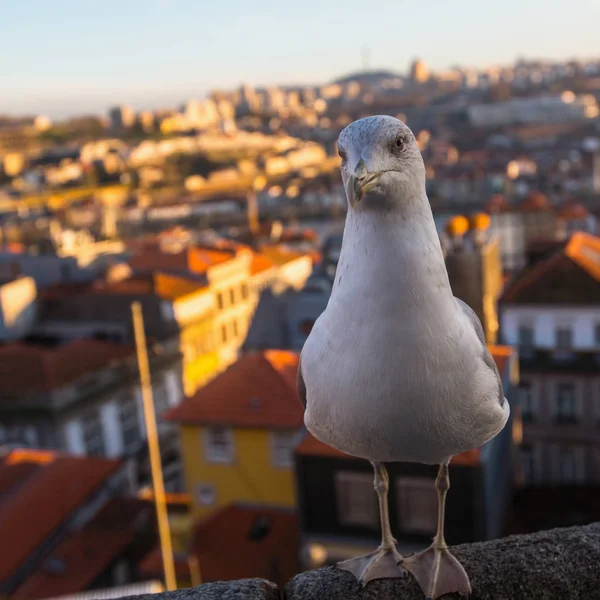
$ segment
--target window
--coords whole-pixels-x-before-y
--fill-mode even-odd
[[[229,296],[230,304],[232,307],[235,303],[235,291],[232,287],[229,291]]]
[[[576,403],[575,386],[573,383],[560,383],[557,385],[556,398],[556,419],[562,422],[575,422],[577,419]]]
[[[530,445],[522,445],[520,450],[521,452],[521,461],[524,484],[526,485],[530,485],[536,482],[537,478],[537,471],[534,450]]]
[[[233,337],[236,339],[239,333],[237,320],[234,320],[233,323]]]
[[[555,335],[555,342],[557,351],[562,352],[570,353],[573,349],[572,328],[567,326],[561,326],[556,328]]]
[[[379,526],[378,501],[373,485],[373,475],[369,474],[349,471],[337,471],[335,475],[335,482],[338,519],[341,525],[375,528]]]
[[[284,431],[280,432],[275,432],[271,433],[271,452],[273,465],[280,467],[291,467],[293,464],[293,454],[296,443],[297,436],[295,431]]]
[[[244,283],[241,287],[241,296],[243,300],[247,299],[249,295],[249,291],[248,284]]]
[[[102,423],[98,411],[93,411],[83,418],[83,434],[85,450],[87,455],[101,456],[105,455],[105,449],[104,444]]]
[[[423,477],[410,477],[399,477],[396,481],[397,505],[399,525],[402,530],[409,533],[435,534],[437,527],[438,501],[433,480]]]
[[[533,420],[534,414],[532,383],[524,381],[519,384],[519,401],[523,421],[529,421]]]
[[[222,292],[217,294],[217,299],[218,309],[221,310],[224,308],[224,300]]]
[[[210,483],[198,483],[195,487],[195,498],[198,505],[205,506],[209,506],[213,505],[216,499],[216,494],[214,485]]]
[[[581,483],[583,480],[583,454],[582,449],[566,448],[559,448],[557,462],[558,478],[558,482],[562,484],[570,484]]]
[[[520,325],[518,331],[518,344],[520,352],[531,352],[534,347],[534,330],[532,326],[528,325]]]
[[[126,396],[119,404],[119,417],[121,425],[123,444],[125,453],[130,453],[135,452],[138,448],[142,439],[139,418],[138,407],[134,397]]]
[[[221,335],[223,343],[226,343],[228,339],[228,336],[227,327],[225,324],[221,326]]]
[[[231,430],[220,427],[212,427],[204,431],[205,453],[207,462],[226,463],[233,463],[235,452],[233,434]]]

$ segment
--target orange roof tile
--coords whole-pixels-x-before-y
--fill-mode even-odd
[[[182,277],[174,276],[164,273],[154,272],[154,281],[155,293],[160,297],[164,299],[173,300],[208,289],[208,287],[198,282]]]
[[[167,413],[163,418],[184,424],[205,425],[211,424],[250,428],[297,428],[303,426],[303,410],[297,394],[295,379],[298,363],[298,354],[282,351],[267,351],[247,354],[181,404]]]
[[[600,238],[583,232],[577,232],[572,235],[564,250],[565,255],[582,268],[593,278],[600,281]]]
[[[35,572],[10,596],[11,600],[33,600],[77,593],[86,590],[92,582],[134,542],[138,529],[144,529],[144,536],[154,531],[153,526],[155,519],[154,506],[148,502],[129,497],[117,497],[110,500],[82,530],[76,531],[64,539],[45,559],[45,565],[50,560],[59,560],[63,569],[59,572],[51,572],[43,567]],[[142,548],[148,545],[144,543]]]
[[[533,212],[550,208],[550,205],[547,196],[541,192],[537,191],[532,191],[518,205],[518,209],[524,212]]]
[[[4,482],[2,486],[2,501],[0,505],[0,539],[11,540],[11,544],[0,544],[0,583],[4,582],[13,572],[25,560],[96,490],[119,468],[121,461],[97,458],[85,458],[49,453],[40,462],[40,456],[15,450],[0,461],[0,481]],[[15,477],[15,470],[20,471],[21,477]]]
[[[255,252],[251,264],[251,274],[254,275],[267,270],[273,268],[274,264],[268,257],[263,254],[259,252]]]
[[[558,212],[558,216],[563,219],[576,219],[578,220],[587,218],[589,215],[589,211],[580,203],[575,202],[571,202],[563,205]]]
[[[51,598],[83,591],[120,555],[131,542],[133,538],[133,530],[113,531],[104,531],[100,529],[85,529],[71,535],[52,552],[47,560],[58,561],[64,566],[64,570],[57,574],[51,570],[42,568],[36,571],[34,575],[29,578],[10,596],[10,600],[36,600],[46,598]]]
[[[600,293],[600,289],[597,285],[600,280],[600,238],[581,232],[575,232],[564,246],[547,258],[543,259],[524,269],[507,287],[502,297],[502,302],[523,302],[542,303],[552,300],[548,294],[548,286],[559,281],[563,282],[563,288],[570,287],[568,294],[561,300],[558,296],[556,301],[560,300],[564,303],[592,303],[596,302]],[[576,281],[572,278],[583,273],[588,279],[587,283],[593,285],[584,289],[582,278],[578,277]]]
[[[201,522],[195,530],[193,545],[194,553],[198,560],[202,580],[208,582],[258,577],[268,579],[282,586],[299,571],[298,556],[299,542],[297,518],[293,511],[282,509],[236,505],[229,505]],[[148,578],[162,575],[162,565],[159,548],[146,558],[140,567],[140,571]],[[180,559],[175,567],[180,578],[189,578],[189,569],[187,561]],[[252,539],[250,532],[261,520],[265,525],[262,536],[258,528],[256,539]]]
[[[133,347],[102,341],[81,339],[52,348],[48,348],[26,343],[11,343],[0,347],[0,391],[8,395],[21,393],[51,390],[71,382],[83,375],[109,366],[112,361],[126,358],[133,355]]]
[[[275,264],[279,266],[307,255],[305,253],[290,249],[290,248],[282,244],[278,244],[276,245],[265,245],[261,247],[262,254]]]

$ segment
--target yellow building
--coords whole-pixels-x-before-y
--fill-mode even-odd
[[[188,399],[165,415],[165,419],[179,424],[186,488],[192,497],[193,519],[207,516],[216,510],[238,502],[267,506],[294,507],[296,503],[293,469],[293,450],[303,429],[303,410],[296,391],[296,376],[298,365],[298,354],[285,351],[266,351],[245,355]]]
[[[244,341],[257,301],[257,292],[251,284],[253,252],[245,248],[217,250],[195,246],[183,247],[174,243],[170,246],[152,242],[137,248],[130,262],[134,270],[153,272],[156,294],[171,304],[174,318],[178,324],[184,372],[183,379],[185,395],[190,396],[202,385],[237,359],[239,349]]]

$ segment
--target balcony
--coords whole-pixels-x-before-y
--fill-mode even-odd
[[[519,355],[520,367],[523,372],[530,370],[541,371],[550,370],[555,372],[586,373],[597,373],[600,367],[600,351],[592,350],[584,351],[558,352],[553,349],[545,349],[519,348]]]

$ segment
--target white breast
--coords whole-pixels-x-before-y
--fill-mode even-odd
[[[335,284],[327,309],[318,320],[302,352],[302,371],[307,390],[306,426],[317,438],[345,452],[372,460],[436,462],[486,441],[479,439],[495,427],[498,419],[479,409],[481,395],[488,396],[493,385],[482,367],[480,377],[473,377],[481,346],[456,305],[449,284],[433,220],[420,223],[354,217],[349,213]],[[461,421],[480,424],[466,431]]]

